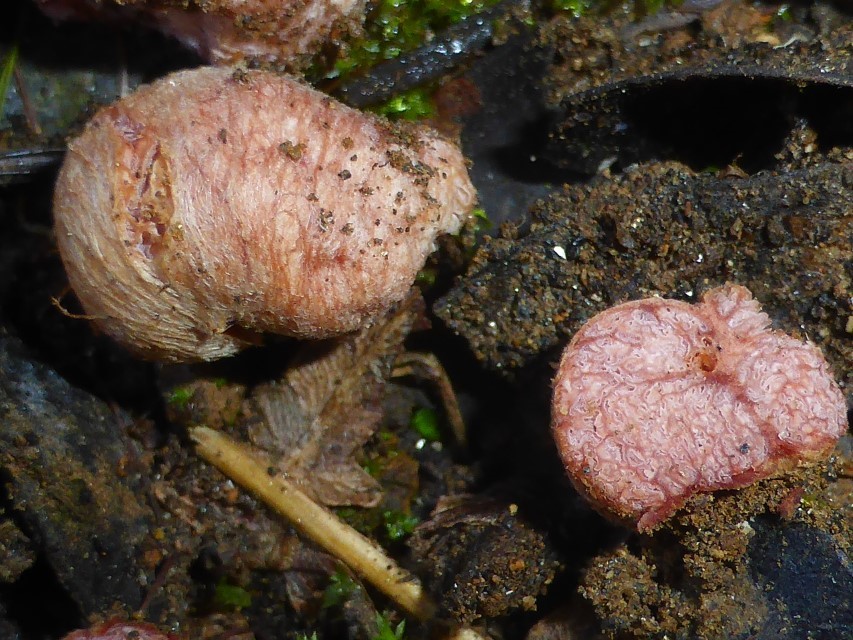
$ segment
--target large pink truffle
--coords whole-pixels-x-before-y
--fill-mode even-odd
[[[168,361],[200,361],[226,357],[251,344],[253,333],[272,333],[307,339],[329,338],[360,329],[405,298],[439,235],[458,231],[474,205],[475,193],[461,151],[451,142],[423,127],[395,125],[349,108],[294,79],[269,72],[203,67],[171,74],[100,110],[70,145],[56,183],[54,205],[57,244],[75,294],[100,329],[143,357]]]
[[[572,484],[604,513],[635,523],[639,531],[647,531],[670,516],[695,492],[737,488],[826,456],[847,428],[846,403],[819,348],[770,328],[770,320],[745,287],[729,285],[708,291],[698,305],[656,298],[625,303],[600,313],[579,330],[563,354],[554,383],[551,428]]]

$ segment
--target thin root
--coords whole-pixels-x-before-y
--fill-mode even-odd
[[[65,316],[72,319],[78,319],[94,321],[99,318],[96,316],[85,314],[76,314],[67,310],[62,304],[61,299],[68,292],[68,288],[59,296],[51,297],[51,304],[55,307]]]

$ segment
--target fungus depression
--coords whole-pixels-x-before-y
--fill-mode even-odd
[[[57,242],[71,285],[89,316],[106,333],[143,357],[172,361],[210,360],[236,353],[254,333],[269,332],[304,338],[329,337],[360,328],[405,296],[440,234],[457,232],[476,200],[461,151],[428,128],[396,125],[346,107],[294,79],[260,71],[202,68],[169,75],[98,112],[78,138],[72,140],[57,182],[54,205]]]
[[[770,320],[746,288],[732,284],[708,291],[698,305],[656,298],[625,303],[598,314],[577,332],[563,354],[554,383],[552,426],[558,448],[573,485],[604,513],[635,524],[641,531],[649,530],[667,518],[695,492],[737,488],[825,457],[847,429],[846,401],[818,347],[770,328]]]

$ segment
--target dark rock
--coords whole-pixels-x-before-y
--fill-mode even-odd
[[[11,518],[8,517],[0,507],[0,584],[13,582],[28,568],[32,565],[35,556],[29,539],[14,522]]]
[[[117,602],[136,609],[144,597],[140,577],[145,575],[137,560],[137,548],[148,530],[150,515],[140,495],[143,479],[122,473],[140,453],[123,432],[120,412],[70,385],[47,367],[30,359],[20,342],[0,331],[0,443],[0,468],[14,517],[41,556],[49,563],[61,584],[79,606],[84,615],[105,611]]]
[[[803,638],[815,640],[833,640],[853,637],[853,565],[850,558],[830,535],[821,530],[798,523],[782,526],[757,522],[754,527],[757,535],[751,542],[748,553],[751,574],[774,606],[759,639],[797,640]]]

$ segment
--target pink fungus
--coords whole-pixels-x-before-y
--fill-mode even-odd
[[[552,429],[562,459],[574,486],[604,513],[635,524],[640,531],[647,531],[673,514],[693,493],[738,488],[826,456],[847,428],[846,402],[819,348],[770,328],[770,320],[745,287],[729,285],[708,291],[698,305],[656,298],[624,303],[594,317],[578,331],[563,354],[554,383]]]
[[[231,64],[249,57],[273,63],[303,66],[314,52],[348,33],[357,33],[367,10],[366,0],[34,0],[46,15],[61,20],[75,20],[138,21],[175,38],[213,64]]]
[[[156,627],[149,624],[123,621],[118,619],[113,619],[87,629],[75,631],[65,636],[64,640],[176,640],[174,635],[161,633]]]

